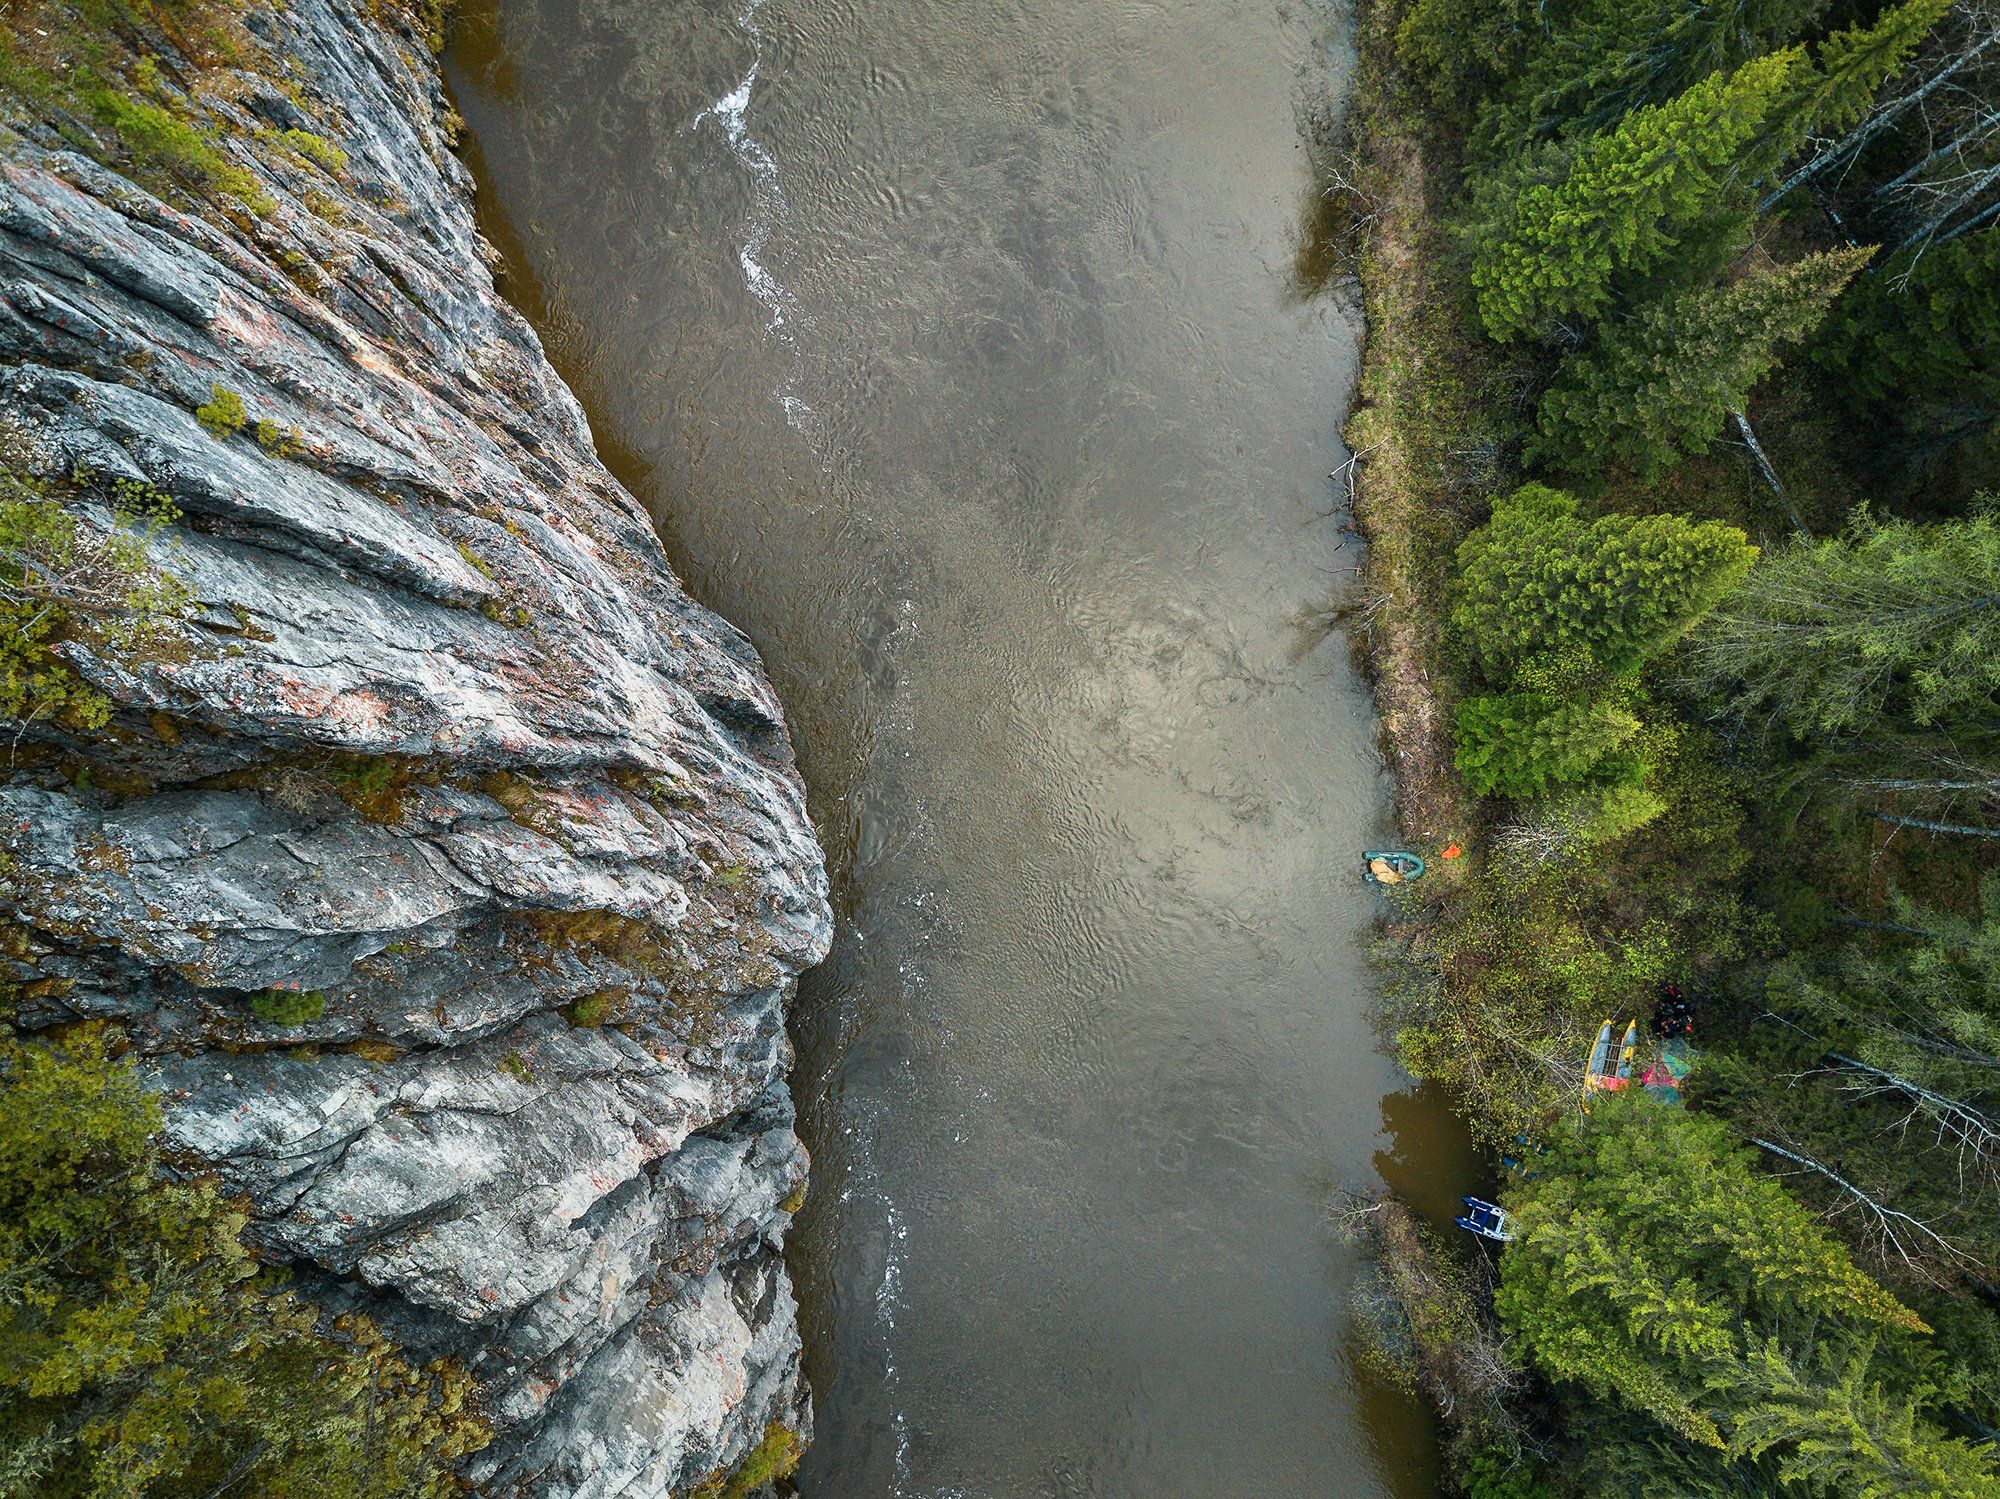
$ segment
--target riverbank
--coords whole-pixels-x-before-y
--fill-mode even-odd
[[[1359,408],[1346,424],[1354,514],[1371,547],[1357,609],[1405,840],[1426,854],[1463,847],[1399,903],[1387,931],[1385,1024],[1410,1070],[1443,1086],[1493,1157],[1533,1155],[1529,1172],[1498,1170],[1518,1238],[1490,1277],[1457,1278],[1402,1213],[1367,1231],[1400,1257],[1394,1332],[1407,1376],[1455,1414],[1454,1478],[1471,1493],[1597,1494],[1610,1471],[1676,1471],[1693,1483],[1873,1483],[1878,1468],[1925,1473],[1914,1492],[1986,1493],[1991,1450],[1949,1434],[1993,1427],[1975,1374],[2000,1326],[1982,1295],[1995,1244],[1980,1215],[1992,1180],[1952,1175],[1953,1121],[1986,1108],[1982,1073],[1939,1078],[1922,1048],[1942,1041],[1990,1055],[1918,993],[1937,981],[1973,1013],[2000,1008],[1982,951],[1996,931],[1990,854],[1975,729],[1939,749],[1888,688],[1871,728],[1896,746],[1835,745],[1784,712],[1786,686],[1743,682],[1769,568],[1836,615],[1842,567],[1886,571],[1933,551],[1982,607],[1983,541],[1978,399],[1992,365],[1955,332],[1906,337],[1996,315],[1986,244],[1953,236],[1935,285],[1858,279],[1845,225],[1903,232],[1866,177],[1778,214],[1749,191],[1797,142],[1707,185],[1725,243],[1690,238],[1685,266],[1624,268],[1610,319],[1536,325],[1493,288],[1566,232],[1587,241],[1595,209],[1579,169],[1569,218],[1507,218],[1528,180],[1560,182],[1569,162],[1629,149],[1616,110],[1526,167],[1505,143],[1514,112],[1560,108],[1562,71],[1611,61],[1540,58],[1533,38],[1473,6],[1362,0],[1359,73],[1341,185],[1367,317]],[[1762,1219],[1757,1236],[1819,1257],[1799,1288],[1845,1282],[1927,1343],[1878,1355],[1866,1325],[1848,1331],[1880,1412],[1851,1418],[1878,1446],[1824,1480],[1802,1465],[1839,1399],[1788,1353],[1804,1406],[1779,1417],[1752,1392],[1749,1346],[1678,1354],[1619,1313],[1579,1311],[1564,1237],[1587,1224],[1605,1266],[1664,1293],[1709,1216]],[[1939,5],[1877,17],[1873,63],[1833,118],[1883,149],[1901,94],[1965,66],[1972,12]],[[1635,1017],[1650,1098],[1603,1100],[1586,1128],[1576,1110],[1588,1040],[1605,1017]],[[1824,671],[1813,651],[1878,651],[1883,681],[1949,682],[1966,667],[1861,633],[1815,637],[1794,619],[1800,683]],[[1851,41],[1808,34],[1812,49],[1755,66],[1839,68]],[[1931,357],[1961,371],[1956,410],[1923,404]],[[1823,975],[1837,972],[1904,1007],[1886,1022]],[[1695,1040],[1693,1080],[1668,1075],[1666,1029]],[[1569,765],[1548,747],[1587,726],[1608,745]],[[1864,494],[1907,518],[1884,529],[1844,521]],[[1723,1320],[1744,1316],[1738,1287],[1716,1281],[1699,1298]],[[1895,353],[1897,376],[1855,375],[1857,347]],[[1726,1432],[1756,1424],[1785,1434],[1725,1457]],[[1673,1203],[1672,1224],[1632,1205],[1635,1179]],[[1941,1155],[1907,1138],[1914,1117],[1937,1125]],[[1910,1371],[1934,1357],[1949,1387],[1927,1390]],[[1648,609],[1659,623],[1646,637],[1615,634]],[[1666,118],[1699,88],[1625,120]],[[1915,1420],[1912,1436],[1883,1435],[1885,1418]],[[1740,1220],[1704,1253],[1744,1240]]]
[[[1340,192],[1364,308],[1364,337],[1355,408],[1343,427],[1352,513],[1368,547],[1353,623],[1375,702],[1400,835],[1428,855],[1454,843],[1478,847],[1477,809],[1452,765],[1452,686],[1442,642],[1454,553],[1476,522],[1480,481],[1494,476],[1467,460],[1482,449],[1475,387],[1483,357],[1461,326],[1461,300],[1439,275],[1447,250],[1431,202],[1456,174],[1409,119],[1394,48],[1395,0],[1357,0],[1358,64]],[[1469,1456],[1490,1445],[1519,1446],[1507,1400],[1519,1384],[1492,1312],[1492,1276],[1468,1271],[1462,1248],[1422,1222],[1400,1198],[1388,1194],[1341,1207],[1337,1216],[1382,1269],[1358,1291],[1354,1309],[1367,1357],[1390,1378],[1422,1392],[1439,1412],[1446,1437],[1442,1468],[1448,1487],[1463,1485]],[[1402,944],[1423,911],[1406,907],[1388,923],[1387,940]],[[1466,878],[1470,865],[1431,858],[1432,874],[1455,886]]]
[[[1440,646],[1452,554],[1474,523],[1478,493],[1467,466],[1477,419],[1472,390],[1481,359],[1460,327],[1456,294],[1439,279],[1443,230],[1430,211],[1442,164],[1406,112],[1393,41],[1395,18],[1391,0],[1359,0],[1355,19],[1359,62],[1347,124],[1354,178],[1343,190],[1346,217],[1356,248],[1365,327],[1355,409],[1342,429],[1351,457],[1353,515],[1369,545],[1356,617],[1394,783],[1397,824],[1406,839],[1433,848],[1469,835],[1471,811],[1451,763],[1451,689]]]

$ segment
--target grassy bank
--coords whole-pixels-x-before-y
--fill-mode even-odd
[[[1449,193],[1449,168],[1423,140],[1401,99],[1402,77],[1393,53],[1394,14],[1388,0],[1364,0],[1357,18],[1363,59],[1348,119],[1353,145],[1350,213],[1355,224],[1366,331],[1357,402],[1343,434],[1354,461],[1349,471],[1354,514],[1370,545],[1365,574],[1364,644],[1386,742],[1395,770],[1398,822],[1408,838],[1441,845],[1469,828],[1469,810],[1451,765],[1451,687],[1441,648],[1453,554],[1475,523],[1482,497],[1496,479],[1497,452],[1490,433],[1481,431],[1480,393],[1483,359],[1462,328],[1454,289],[1440,271],[1449,262],[1443,227],[1429,210],[1435,193]]]
[[[1386,937],[1387,1023],[1410,1071],[1449,1087],[1478,1138],[1527,1167],[1504,1174],[1516,1235],[1491,1279],[1401,1269],[1398,1333],[1420,1387],[1452,1393],[1455,1481],[1470,1494],[1994,1494],[1998,1407],[1983,1386],[2000,1353],[1993,1070],[2000,1060],[2000,784],[1991,592],[2000,311],[1990,203],[1966,184],[1994,180],[1992,16],[1978,4],[1804,6],[1730,29],[1719,9],[1586,2],[1531,8],[1487,0],[1365,0],[1344,181],[1368,326],[1358,408],[1347,427],[1354,512],[1371,545],[1360,617],[1405,836],[1434,874],[1401,895]],[[1640,1066],[1666,1082],[1656,1024],[1686,1007],[1697,1065],[1681,1086],[1584,1095],[1585,1056],[1600,1022],[1639,1024]],[[1944,94],[1964,95],[1970,123],[1929,117]]]

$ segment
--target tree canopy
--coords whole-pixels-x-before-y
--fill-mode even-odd
[[[1813,1216],[1752,1164],[1751,1153],[1716,1120],[1639,1097],[1606,1099],[1591,1116],[1558,1128],[1532,1175],[1507,1194],[1517,1238],[1502,1258],[1498,1308],[1536,1363],[1551,1376],[1649,1417],[1686,1442],[1762,1466],[1778,1484],[1828,1496],[1983,1495],[2000,1480],[1989,1454],[1944,1431],[1931,1411],[1936,1389],[1924,1376],[1926,1323],[1866,1274]]]
[[[487,1440],[470,1402],[470,1379],[452,1366],[412,1367],[360,1318],[331,1326],[262,1271],[239,1240],[246,1215],[211,1183],[172,1169],[158,1154],[158,1104],[113,1052],[114,1032],[87,1025],[45,1042],[0,1033],[0,1494],[29,1499],[121,1499],[135,1495],[198,1499],[236,1487],[272,1499],[438,1499],[459,1490],[451,1464]]]
[[[1522,664],[1567,652],[1582,652],[1608,674],[1632,669],[1672,645],[1747,572],[1757,553],[1737,527],[1671,515],[1605,515],[1586,522],[1572,496],[1533,483],[1496,502],[1491,520],[1459,547],[1460,580],[1453,622],[1490,681],[1509,682]]]

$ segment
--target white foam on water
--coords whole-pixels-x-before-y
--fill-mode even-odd
[[[777,163],[766,147],[749,131],[747,114],[764,59],[764,35],[756,21],[765,0],[747,0],[736,21],[752,43],[752,59],[745,74],[733,89],[694,117],[694,128],[712,119],[719,125],[733,154],[752,173],[753,202],[738,260],[747,287],[770,314],[765,333],[778,336],[794,348],[793,368],[774,394],[784,409],[789,426],[804,431],[813,413],[810,406],[791,391],[799,375],[799,360],[788,329],[799,316],[795,297],[772,274],[763,259],[774,227],[788,212]]]

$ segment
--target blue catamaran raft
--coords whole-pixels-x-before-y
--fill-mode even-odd
[[[1462,1200],[1468,1212],[1453,1219],[1457,1226],[1478,1236],[1497,1242],[1510,1242],[1513,1236],[1508,1230],[1508,1216],[1506,1210],[1491,1202],[1467,1194]]]

